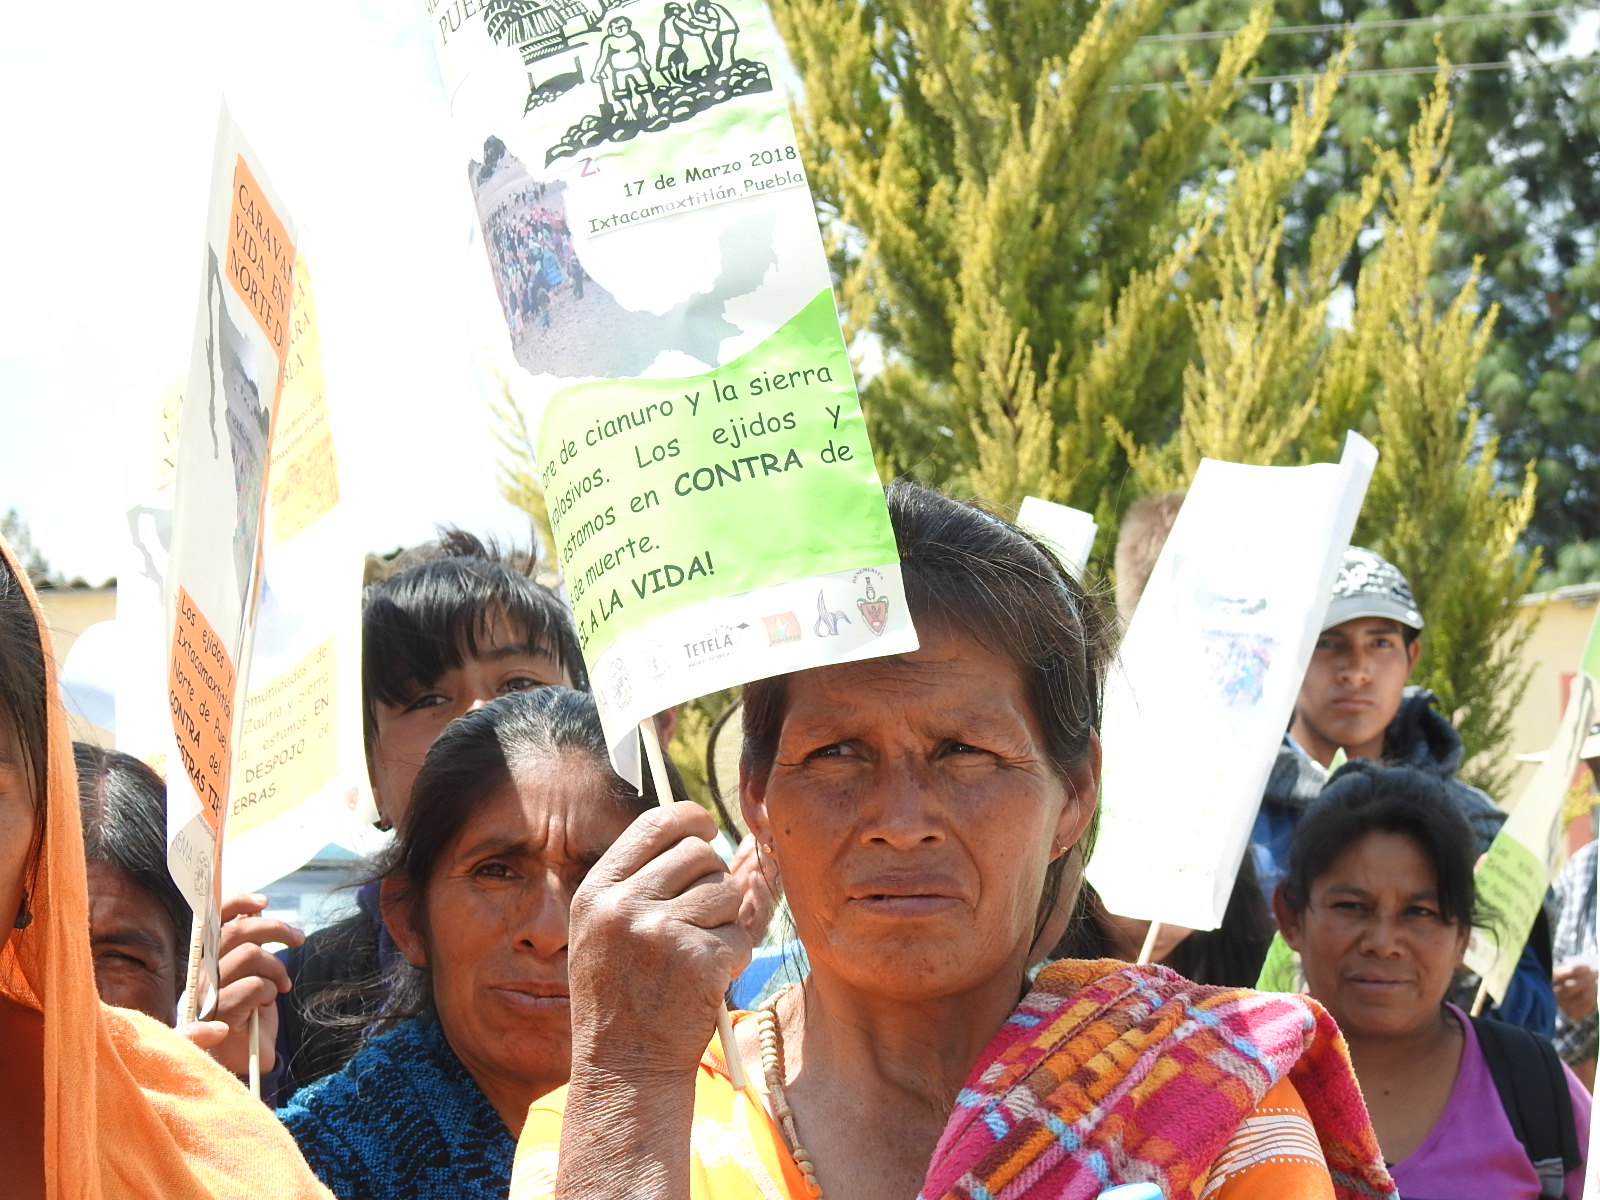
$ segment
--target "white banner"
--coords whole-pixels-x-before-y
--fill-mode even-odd
[[[671,704],[766,675],[916,648],[894,544],[831,291],[829,272],[779,76],[781,55],[764,6],[754,0],[605,4],[598,0],[568,0],[524,9],[428,4],[443,73],[513,355],[529,374],[516,389],[537,432],[538,464],[585,658],[617,769],[637,780],[636,724]]]
[[[259,568],[269,440],[290,334],[296,231],[225,110],[217,135],[195,345],[179,420],[171,549],[166,578],[170,640],[167,669],[168,706],[174,737],[168,763],[169,868],[203,927],[202,951],[191,965],[189,994],[203,1012],[215,992],[220,863],[235,747],[242,725]]]
[[[1127,631],[1108,681],[1103,724],[1104,755],[1100,835],[1087,873],[1110,912],[1204,930],[1221,922],[1274,759],[1290,718],[1378,453],[1367,440],[1350,433],[1340,462],[1293,468],[1255,467],[1203,459]]]
[[[366,776],[361,711],[360,602],[364,559],[340,501],[341,487],[324,392],[317,318],[304,257],[297,264],[285,382],[272,435],[262,568],[264,580],[249,673],[251,692],[234,758],[222,894],[254,891],[294,870],[331,842],[361,853],[372,846],[375,816]],[[129,536],[120,552],[114,646],[99,662],[116,697],[115,745],[167,773],[173,736],[164,657],[165,583],[172,537],[173,490],[183,386],[175,383],[150,404],[131,399],[123,405],[128,421],[120,436],[133,449],[128,494],[136,500],[124,513]]]
[[[1016,524],[1046,543],[1073,575],[1081,577],[1090,557],[1098,527],[1092,514],[1037,497],[1029,496],[1024,498],[1017,513]]]
[[[292,318],[283,389],[272,433],[261,590],[249,669],[250,688],[235,754],[222,874],[224,896],[256,890],[298,868],[329,842],[358,848],[373,816],[363,746],[360,613],[364,556],[352,533],[344,505],[324,383],[317,316],[306,259],[296,261]]]

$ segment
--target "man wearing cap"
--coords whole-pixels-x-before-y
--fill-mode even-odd
[[[1413,767],[1438,777],[1475,834],[1479,854],[1487,850],[1506,815],[1486,794],[1455,777],[1465,754],[1461,739],[1449,721],[1434,708],[1434,693],[1407,683],[1420,651],[1418,636],[1425,626],[1408,583],[1398,569],[1371,550],[1351,546],[1344,553],[1326,616],[1297,699],[1291,725],[1273,768],[1251,837],[1250,853],[1267,901],[1287,870],[1290,841],[1299,818],[1314,803],[1326,783],[1336,756],[1380,760],[1386,765]],[[1554,1022],[1554,998],[1548,987],[1548,967],[1529,962],[1533,982],[1543,970],[1545,981],[1531,988],[1513,986],[1501,1015],[1548,1034]],[[1534,935],[1548,945],[1547,925]]]
[[[1406,685],[1421,648],[1417,637],[1425,625],[1406,580],[1394,566],[1370,550],[1350,546],[1343,557],[1321,633],[1300,691],[1290,728],[1272,772],[1252,836],[1252,852],[1263,889],[1269,897],[1286,870],[1288,846],[1298,820],[1321,791],[1336,754],[1416,767],[1442,779],[1485,850],[1504,820],[1504,813],[1482,792],[1455,778],[1464,753],[1458,733],[1435,708],[1431,691]]]

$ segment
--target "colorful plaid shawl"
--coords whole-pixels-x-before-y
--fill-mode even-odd
[[[1199,1196],[1213,1164],[1241,1122],[1285,1074],[1301,1094],[1316,1129],[1339,1200],[1371,1200],[1395,1195],[1336,1024],[1321,1006],[1308,998],[1197,985],[1160,966],[1135,966],[1109,961],[1060,961],[1047,967],[975,1065],[937,1147],[918,1200],[1093,1200],[1103,1189],[1121,1183],[1148,1181],[1160,1185],[1167,1200]]]

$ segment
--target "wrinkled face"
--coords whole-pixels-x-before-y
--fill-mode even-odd
[[[573,686],[569,673],[541,648],[529,645],[523,631],[501,616],[491,617],[484,635],[478,639],[478,655],[464,657],[463,663],[434,680],[415,683],[398,704],[375,704],[375,729],[371,760],[371,778],[379,810],[389,825],[400,826],[410,799],[411,788],[429,749],[451,720],[508,692],[532,690],[544,686]]]
[[[178,973],[179,937],[161,903],[125,872],[105,862],[88,863],[90,938],[97,991],[104,1004],[138,1010],[170,1026],[176,1023],[178,997],[184,983]]]
[[[571,1039],[567,951],[571,896],[594,863],[628,826],[633,814],[609,795],[609,773],[583,754],[565,753],[553,759],[540,759],[513,769],[513,785],[495,794],[469,818],[437,864],[425,898],[427,929],[425,937],[401,920],[395,934],[410,960],[430,966],[434,1001],[450,1046],[479,1082],[498,1081],[502,1088],[530,1087],[534,1096],[566,1082],[570,1068]]]
[[[1324,631],[1319,637],[1297,700],[1293,729],[1296,739],[1313,755],[1324,760],[1342,746],[1349,758],[1381,758],[1385,730],[1399,710],[1404,687],[1421,646],[1414,641],[1406,645],[1402,625],[1387,618],[1355,618]]]
[[[13,932],[13,925],[21,904],[37,820],[37,806],[32,776],[25,764],[21,744],[9,715],[0,706],[0,947],[4,946]]]
[[[1343,1030],[1350,1036],[1395,1036],[1419,1031],[1437,1017],[1471,933],[1466,924],[1450,924],[1440,916],[1436,870],[1417,840],[1403,834],[1376,832],[1351,845],[1311,885],[1306,911],[1296,916],[1279,911],[1286,939],[1300,953],[1310,993],[1328,1007]]]
[[[989,985],[1015,987],[1033,939],[1046,867],[1082,836],[1095,808],[1099,744],[1065,780],[1056,774],[1016,663],[936,624],[923,623],[921,649],[911,654],[801,672],[790,677],[775,763],[765,779],[742,777],[744,811],[759,842],[771,842],[796,923],[814,968],[875,996],[931,999],[964,995]]]

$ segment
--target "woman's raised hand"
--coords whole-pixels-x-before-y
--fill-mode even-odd
[[[694,1068],[711,1037],[728,984],[749,962],[753,939],[739,917],[745,894],[709,843],[717,830],[708,812],[691,802],[679,802],[642,814],[591,870],[573,899],[569,947],[574,1076],[584,1067],[692,1083]]]
[[[252,1010],[260,1013],[260,1065],[263,1072],[274,1069],[277,1028],[276,996],[291,989],[286,966],[266,948],[272,944],[298,945],[305,940],[301,930],[284,922],[260,915],[268,905],[266,896],[243,894],[226,898],[221,909],[222,925],[219,947],[220,993],[213,1020],[180,1030],[234,1074],[243,1076],[249,1071],[249,1020]],[[225,1025],[227,1034],[206,1027]]]

